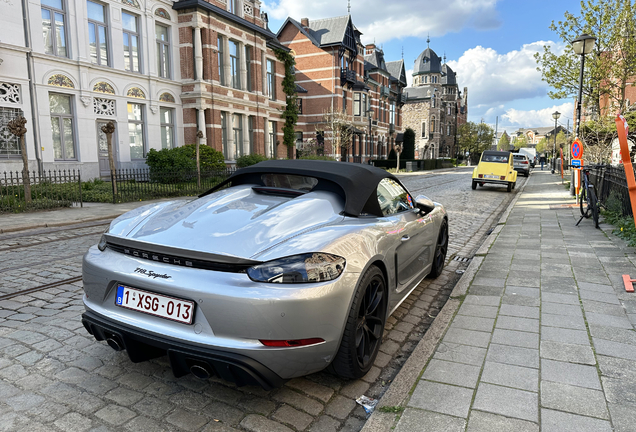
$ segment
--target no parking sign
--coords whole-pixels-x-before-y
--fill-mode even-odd
[[[577,137],[573,142],[571,148],[571,152],[573,160],[574,159],[582,159],[583,151],[583,146],[581,142]]]

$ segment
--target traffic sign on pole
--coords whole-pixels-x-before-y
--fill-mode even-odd
[[[583,146],[581,142],[577,137],[573,142],[571,148],[571,152],[573,160],[574,159],[582,159],[583,153]]]

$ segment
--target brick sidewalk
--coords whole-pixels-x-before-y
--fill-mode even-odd
[[[590,220],[584,220],[576,227],[580,212],[558,178],[547,171],[534,171],[528,183],[492,235],[494,239],[479,251],[467,273],[438,319],[450,321],[450,325],[439,327],[440,336],[431,347],[431,356],[419,360],[425,365],[420,376],[411,373],[410,388],[397,377],[395,385],[404,388],[402,399],[389,390],[378,406],[390,406],[392,411],[404,409],[400,416],[377,409],[365,427],[365,431],[386,430],[393,425],[398,432],[413,431],[622,431],[633,430],[636,419],[636,306],[636,294],[625,293],[621,274],[636,276],[634,249],[610,234],[612,226],[601,224],[602,230],[596,230]]]

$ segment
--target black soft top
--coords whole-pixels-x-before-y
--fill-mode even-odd
[[[268,173],[287,174],[314,177],[320,181],[312,190],[327,190],[339,194],[345,201],[344,211],[346,215],[357,217],[362,213],[366,213],[377,216],[383,216],[377,197],[377,185],[383,178],[390,178],[400,183],[396,177],[384,170],[368,165],[352,163],[315,160],[272,160],[263,162],[238,170],[226,180],[200,196],[204,196],[214,192],[228,185],[235,186],[243,184],[251,184],[264,185],[261,176]]]

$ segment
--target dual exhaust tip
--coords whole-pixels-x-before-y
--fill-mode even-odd
[[[213,373],[210,367],[205,363],[197,361],[195,362],[193,361],[189,366],[189,371],[196,377],[203,380],[206,380],[213,376]],[[119,336],[115,335],[110,335],[106,339],[107,344],[115,351],[121,351],[125,349],[123,342]]]

